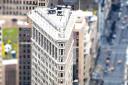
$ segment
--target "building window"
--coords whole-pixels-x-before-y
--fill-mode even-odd
[[[37,2],[35,1],[33,1],[33,5],[37,5]]]
[[[27,55],[27,58],[30,58],[30,55]]]
[[[54,45],[52,45],[52,55],[54,58]]]
[[[63,82],[63,80],[60,80],[61,85]]]
[[[43,48],[43,44],[44,40],[43,41],[44,38],[42,34],[41,36],[41,45]]]
[[[23,4],[25,4],[25,1],[23,1]]]
[[[76,32],[77,37],[79,34],[79,32]]]
[[[35,8],[34,6],[33,9]]]
[[[30,49],[27,49],[27,52],[30,53]]]
[[[26,58],[26,55],[23,55],[24,58]]]
[[[63,77],[64,76],[62,72],[60,75],[60,77]]]
[[[19,1],[20,4],[23,2]],[[17,0],[17,2],[18,2],[18,1]]]
[[[28,80],[30,80],[30,77],[27,77]]]
[[[46,49],[48,53],[48,48],[49,50],[48,46],[49,48],[48,44],[49,46],[49,41],[47,39],[46,44]]]
[[[50,41],[49,48],[50,54],[51,56],[51,43]]]
[[[61,49],[61,55],[64,55],[64,49]]]
[[[27,45],[23,45],[24,49],[26,46]]]
[[[80,49],[76,48],[76,56],[79,56],[79,50]]]
[[[27,50],[23,50],[24,54],[26,51]]]
[[[26,4],[28,4],[28,1],[26,1]]]
[[[59,52],[60,55],[64,55],[64,49],[60,49]]]
[[[46,38],[44,36],[44,49],[46,49]]]
[[[23,72],[24,76],[26,73],[27,72]]]
[[[37,33],[38,33],[36,29],[36,35],[35,36],[36,42],[38,38],[37,39],[38,35]]]
[[[30,66],[27,66],[28,69],[30,69]]]
[[[87,43],[84,43],[84,47],[86,47]]]
[[[39,6],[45,6],[45,3],[39,3]]]
[[[64,44],[61,44],[61,46],[62,48]]]
[[[25,68],[27,67],[23,66],[24,69],[27,69]]]
[[[21,7],[18,8],[21,10]]]
[[[30,48],[30,45],[27,45],[28,48]]]
[[[28,7],[26,7],[26,10],[28,10]]]
[[[84,60],[86,58],[87,54],[84,54]]]
[[[61,66],[61,70],[64,70],[63,66]]]
[[[64,61],[62,56],[60,59],[60,62],[63,62]]]
[[[60,47],[64,47],[64,44],[62,43],[59,44]]]
[[[30,5],[29,10],[31,10],[31,6]]]
[[[79,39],[76,39],[76,46],[79,46]]]
[[[30,1],[29,3],[31,6],[32,2],[32,1]]]
[[[55,59],[57,59],[57,48],[55,48]]]

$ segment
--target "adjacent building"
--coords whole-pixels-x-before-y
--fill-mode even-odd
[[[53,9],[47,8],[38,8],[34,10],[32,10],[29,14],[28,12],[28,17],[31,19],[32,23],[32,65],[31,71],[32,77],[31,81],[32,85],[72,85],[72,80],[73,72],[72,74],[73,67],[72,69],[73,63],[73,43],[72,32],[74,25],[75,21],[75,17],[74,13],[71,12],[71,7],[64,7],[58,6],[55,8],[51,8]]]
[[[3,70],[2,74],[3,72],[3,84],[1,85],[18,85],[16,84],[17,80],[17,74],[16,76],[17,70],[17,60],[16,59],[13,59],[9,60],[3,60],[2,62]]]
[[[18,67],[19,73],[18,71],[18,76],[19,82],[18,80],[18,85],[31,85],[31,27],[26,23],[25,25],[25,22],[18,21],[19,29],[19,52],[18,63]]]
[[[54,6],[55,5],[58,4],[58,0],[0,0],[0,14],[3,15],[26,15],[27,12],[31,10],[32,10],[38,6],[41,7],[46,7],[51,5],[52,2]]]
[[[74,28],[73,33],[74,42],[73,55],[74,53],[73,57],[74,61],[73,65],[74,69],[73,73],[74,75],[73,77],[74,81],[78,80],[79,84],[82,85],[88,85],[89,80],[90,78],[90,74],[93,67],[94,60],[97,54],[96,55],[97,51],[97,48],[96,50],[97,46],[97,17],[93,15],[93,13],[89,11],[83,12],[85,11],[78,10],[80,11],[75,11],[75,13],[77,17],[77,19],[76,19]]]

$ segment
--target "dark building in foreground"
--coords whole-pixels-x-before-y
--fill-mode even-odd
[[[19,85],[31,85],[31,28],[27,27],[20,27],[19,30],[19,83],[18,81]]]

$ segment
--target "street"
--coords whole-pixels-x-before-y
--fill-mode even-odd
[[[101,45],[99,49],[100,49],[97,61],[96,62],[96,67],[93,73],[92,74],[92,78],[90,82],[90,85],[124,85],[124,73],[126,58],[126,51],[128,44],[128,11],[128,5],[126,4],[122,6],[118,9],[115,10],[116,5],[112,7],[109,14],[109,18],[106,21],[104,29],[105,29],[104,40]],[[124,0],[120,3],[123,4],[127,2]],[[106,27],[108,28],[105,28]],[[103,82],[100,82],[101,81]]]

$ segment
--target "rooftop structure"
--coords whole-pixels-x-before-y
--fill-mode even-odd
[[[71,7],[70,6],[66,8],[65,6],[63,7],[59,7],[51,9],[52,8],[38,8],[34,10],[31,11],[28,15],[34,22],[38,23],[38,24],[41,28],[46,31],[46,33],[50,35],[53,39],[58,40],[65,40],[69,38],[72,31],[73,26],[74,25],[70,23],[73,23],[75,21],[74,14],[72,14],[71,9]],[[41,23],[45,21],[48,21],[46,22],[48,23],[44,24]],[[48,26],[48,28],[42,28],[44,26]],[[45,19],[42,19],[43,18]]]

